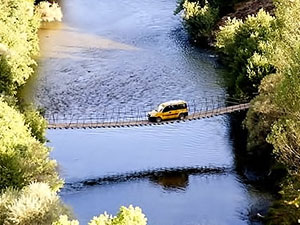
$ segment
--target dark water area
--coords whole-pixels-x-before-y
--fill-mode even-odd
[[[237,158],[235,153],[246,148],[243,144],[237,145],[233,135],[229,116],[219,116],[214,118],[161,126],[112,129],[58,130],[48,130],[49,146],[53,147],[52,157],[58,161],[61,176],[65,179],[66,184],[61,193],[62,199],[73,208],[75,216],[80,220],[81,224],[87,224],[89,220],[105,211],[114,215],[122,205],[132,205],[141,207],[148,218],[148,225],[228,225],[261,224],[248,216],[254,211],[258,211],[269,203],[270,196],[250,185],[236,172]],[[176,5],[176,0],[143,1],[73,0],[64,0],[64,23],[45,24],[40,31],[41,51],[38,73],[23,90],[23,97],[50,112],[65,114],[75,113],[86,115],[96,112],[105,108],[148,107],[168,100],[181,99],[188,101],[214,96],[221,96],[225,99],[226,89],[222,70],[213,51],[196,48],[189,43],[179,16],[172,15]]]

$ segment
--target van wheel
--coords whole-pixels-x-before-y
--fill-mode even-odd
[[[162,121],[161,117],[157,117],[156,120],[157,123],[160,123]]]
[[[185,116],[185,115],[181,113],[179,116],[179,118],[180,120],[184,120]]]

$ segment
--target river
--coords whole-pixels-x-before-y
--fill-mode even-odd
[[[122,205],[131,205],[142,207],[150,225],[224,225],[259,224],[249,219],[249,213],[262,202],[268,202],[268,195],[257,190],[242,179],[235,171],[234,139],[231,134],[229,115],[195,121],[161,126],[111,129],[59,130],[49,130],[46,135],[53,150],[50,156],[58,161],[61,175],[67,183],[61,193],[62,200],[73,208],[74,214],[82,224],[87,224],[92,217],[104,212],[115,214]],[[76,113],[86,115],[107,107],[150,107],[171,99],[183,99],[188,101],[213,96],[225,96],[226,90],[224,84],[222,68],[218,65],[216,55],[211,51],[197,48],[189,43],[179,17],[172,14],[177,4],[175,0],[140,1],[134,0],[88,0],[65,0],[63,4],[64,8],[64,22],[44,25],[40,31],[41,51],[37,76],[33,77],[22,93],[27,99],[51,112],[62,114]]]

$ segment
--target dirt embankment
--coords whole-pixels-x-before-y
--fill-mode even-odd
[[[220,26],[224,25],[228,17],[232,18],[236,17],[235,18],[244,20],[248,15],[253,15],[257,14],[260,9],[263,9],[268,12],[272,15],[274,14],[274,9],[275,7],[273,3],[273,0],[247,0],[249,1],[244,1],[236,4],[234,8],[234,12],[228,14],[220,19],[220,20],[217,24],[216,28],[219,29],[219,25]]]
[[[252,15],[256,15],[260,9],[263,9],[268,12],[272,15],[274,15],[274,11],[275,7],[273,3],[273,0],[246,0],[236,4],[234,8],[234,12],[228,14],[224,16],[220,19],[216,25],[211,37],[209,38],[208,39],[208,45],[212,47],[216,46],[215,45],[216,37],[217,32],[219,31],[220,27],[225,25],[227,19],[230,18],[235,18],[244,20],[247,16]]]

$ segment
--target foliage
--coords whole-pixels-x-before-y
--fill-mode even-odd
[[[262,83],[261,87],[268,85],[272,88],[261,93],[253,102],[253,105],[257,105],[257,107],[252,107],[248,114],[247,120],[248,120],[247,126],[250,134],[250,139],[256,142],[255,133],[263,132],[262,138],[266,138],[268,134],[267,141],[274,146],[274,152],[279,160],[289,167],[289,169],[298,171],[300,168],[300,107],[300,78],[299,74],[300,68],[300,28],[299,30],[300,17],[299,13],[300,7],[300,0],[290,1],[277,0],[276,5],[276,29],[273,30],[274,36],[270,49],[271,54],[269,57],[271,62],[276,69],[276,77],[278,78],[276,84],[272,83],[271,77]],[[264,115],[258,118],[257,122],[253,119],[255,114]],[[260,126],[260,123],[267,122],[266,126]],[[268,104],[261,104],[265,102]]]
[[[278,74],[272,74],[262,79],[261,85],[259,87],[259,95],[251,101],[251,107],[247,113],[247,116],[244,123],[248,129],[249,133],[248,140],[248,150],[255,151],[265,151],[270,152],[271,148],[270,144],[266,143],[266,139],[271,130],[272,125],[276,119],[277,119],[281,116],[280,107],[277,106],[274,99],[274,96],[277,90],[276,88],[280,83],[282,79],[282,76]],[[259,153],[256,155],[260,155],[263,153]]]
[[[220,14],[219,16],[222,16],[228,13],[233,10],[233,7],[235,3],[242,1],[243,0],[226,0],[228,1],[220,0],[190,0],[190,2],[195,2],[198,4],[202,7],[204,6],[206,2],[213,8],[218,10]],[[178,14],[179,13],[184,9],[183,6],[185,0],[178,0],[177,2],[177,6],[174,12],[174,14]]]
[[[89,225],[145,225],[147,224],[147,220],[139,207],[134,207],[131,205],[127,208],[123,206],[121,207],[119,213],[114,217],[105,213],[100,215],[99,217],[95,217],[90,221]]]
[[[290,58],[292,55],[292,59],[286,59],[290,61],[289,66],[283,66],[285,67],[278,72],[283,75],[283,79],[279,86],[275,96],[275,100],[277,105],[281,107],[281,111],[282,115],[272,126],[272,131],[268,137],[267,141],[273,145],[275,150],[274,151],[277,155],[280,160],[289,167],[289,169],[300,172],[300,102],[300,78],[299,74],[300,68],[300,47],[299,42],[295,44],[299,46],[294,46],[294,52],[290,52]],[[284,51],[290,51],[291,49],[285,47]],[[298,38],[300,38],[300,34],[298,34]],[[300,10],[300,6],[298,9]],[[299,19],[300,22],[300,16]]]
[[[41,110],[39,110],[35,109],[32,105],[29,106],[23,106],[22,108],[22,112],[24,116],[25,121],[25,125],[27,125],[31,133],[31,137],[32,136],[42,143],[44,143],[48,140],[45,138],[47,126],[47,121],[43,118],[41,114],[42,114]]]
[[[94,217],[89,223],[88,225],[112,225],[112,222],[113,218],[110,214],[109,216],[105,211],[104,213],[98,216],[99,217]]]
[[[40,23],[40,19],[38,15],[34,14],[34,6],[32,1],[22,0],[1,0],[0,3],[0,73],[0,93],[15,94],[18,87],[24,84],[33,72],[33,66],[36,64],[32,56],[37,55],[39,49],[37,31]]]
[[[199,3],[195,2],[190,2],[187,0],[183,3],[183,15],[184,25],[187,30],[191,36],[194,40],[200,40],[204,38],[208,38],[210,35],[212,31],[213,26],[214,26],[218,16],[218,9],[211,7],[207,1],[205,1],[205,3],[202,7]]]
[[[271,208],[266,218],[266,224],[269,225],[278,225],[278,224],[282,225],[299,224],[300,214],[299,205],[300,207],[300,179],[299,175],[294,175],[289,177],[281,184],[282,188],[280,192],[280,199],[277,199]]]
[[[32,137],[29,129],[25,124],[23,116],[13,108],[9,107],[7,103],[0,101],[0,163],[1,167],[0,174],[0,189],[11,187],[21,188],[35,181],[42,182],[48,182],[53,189],[56,190],[62,185],[62,181],[58,177],[56,170],[56,162],[49,159],[49,149]]]
[[[33,183],[20,190],[13,189],[9,188],[0,195],[0,224],[7,225],[46,225],[57,219],[60,214],[68,212],[62,204],[57,193],[50,189],[49,184],[41,183]]]
[[[235,83],[235,92],[241,96],[251,96],[251,92],[259,89],[259,95],[252,100],[250,109],[247,114],[245,122],[249,132],[248,142],[248,146],[251,151],[266,152],[273,155],[288,168],[292,178],[288,179],[282,186],[281,197],[272,207],[267,217],[267,224],[298,224],[300,220],[300,195],[299,191],[300,187],[300,180],[299,178],[300,166],[300,46],[300,0],[275,0],[276,7],[275,18],[262,11],[255,16],[249,16],[244,22],[234,19],[228,20],[226,24],[217,35],[217,46],[227,59],[227,62],[231,70]],[[270,146],[273,146],[273,151],[270,151]]]
[[[52,225],[79,225],[79,222],[76,220],[68,220],[68,216],[66,215],[62,215],[60,216],[58,221],[52,223]]]
[[[68,211],[61,202],[57,193],[63,182],[58,176],[56,169],[57,163],[49,158],[49,148],[44,145],[45,137],[46,121],[41,117],[41,113],[31,106],[23,106],[19,104],[14,95],[19,87],[24,84],[33,72],[33,67],[36,63],[31,56],[38,54],[38,43],[37,30],[39,26],[40,14],[45,21],[61,20],[62,14],[57,4],[41,3],[36,7],[36,13],[34,13],[33,0],[0,0],[0,96],[0,150],[0,224],[7,225],[46,225],[50,224],[57,225],[76,225],[80,223],[75,220],[69,221],[67,215]],[[146,225],[146,219],[140,208],[122,207],[116,217],[108,216],[104,214],[94,218],[90,224],[133,225]]]
[[[289,167],[289,169],[294,170],[299,172],[300,168],[300,123],[299,119],[281,118],[275,122],[272,127],[272,131],[267,140],[269,143],[273,144],[274,148],[274,152],[278,157],[279,160]]]
[[[89,225],[145,225],[147,224],[147,220],[139,207],[133,207],[131,204],[128,208],[123,206],[120,209],[116,217],[111,216],[113,215],[108,215],[105,211],[105,213],[93,218],[89,223]],[[79,222],[75,220],[69,221],[67,216],[61,216],[59,220],[56,222],[52,223],[52,225],[79,225]]]
[[[271,49],[271,42],[274,36],[275,18],[271,16],[261,9],[256,16],[250,14],[245,21],[234,19],[228,19],[225,26],[221,27],[216,37],[216,47],[224,54],[226,62],[229,67],[234,80],[235,80],[234,85],[235,93],[241,97],[245,97],[245,98],[253,96],[257,91],[262,78],[271,73],[274,72],[274,66],[269,61]]]
[[[50,22],[57,21],[61,21],[63,16],[61,9],[57,3],[51,3],[47,1],[42,1],[36,6],[36,10],[41,16],[42,21]]]
[[[277,159],[285,165],[289,170],[291,177],[282,184],[281,196],[271,208],[267,218],[267,224],[273,225],[278,224],[299,224],[300,212],[299,208],[300,202],[300,179],[299,179],[300,165],[300,77],[299,73],[300,69],[300,17],[299,13],[300,9],[300,0],[287,1],[283,0],[276,0],[276,9],[275,13],[276,19],[275,28],[273,31],[274,35],[269,48],[269,60],[276,70],[276,74],[267,76],[260,86],[260,94],[252,101],[252,108],[248,113],[246,122],[249,132],[249,139],[253,142],[263,142],[265,138],[274,148],[273,152]],[[269,87],[265,91],[263,87]],[[265,126],[260,125],[265,123]]]

